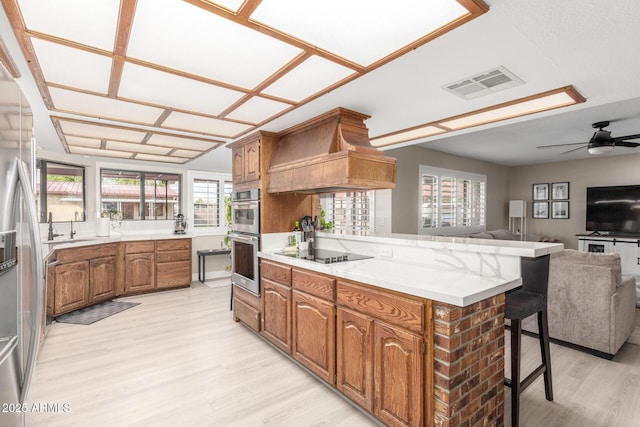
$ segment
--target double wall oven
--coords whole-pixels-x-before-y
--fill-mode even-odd
[[[260,248],[260,189],[251,190],[239,191],[232,193],[232,200],[231,204],[232,218],[231,250],[232,254],[232,283],[256,295],[260,295],[259,276],[259,262],[257,254]]]

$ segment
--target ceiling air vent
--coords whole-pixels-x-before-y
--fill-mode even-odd
[[[487,95],[491,93],[524,84],[524,82],[504,67],[500,66],[495,68],[461,80],[446,85],[441,88],[456,95],[464,99],[472,99]]]

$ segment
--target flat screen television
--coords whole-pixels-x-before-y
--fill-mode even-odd
[[[628,185],[624,186],[592,187],[587,187],[586,226],[586,230],[597,232],[607,232],[617,234],[640,234],[640,185]]]

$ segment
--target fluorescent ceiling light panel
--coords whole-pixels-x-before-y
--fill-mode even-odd
[[[146,135],[146,132],[142,131],[137,131],[108,126],[103,126],[95,124],[84,123],[62,120],[64,119],[59,119],[60,127],[65,135],[71,135],[89,137],[102,138],[110,140],[114,140],[140,143]]]
[[[62,110],[82,115],[87,115],[101,118],[148,124],[152,126],[164,111],[161,109],[100,96],[92,95],[58,88],[50,86],[49,90],[56,110]]]
[[[273,96],[298,102],[332,85],[354,73],[352,70],[317,56],[312,56],[299,65],[274,83],[266,88],[263,92]]]
[[[254,123],[260,123],[273,116],[292,106],[292,105],[260,97],[253,97],[226,116],[229,118]]]
[[[62,1],[42,0],[20,0],[18,2],[27,29],[53,35],[60,38],[74,41],[87,45],[110,51],[113,49],[117,24],[120,2],[116,0],[66,0]]]
[[[125,152],[121,152],[109,150],[96,149],[84,147],[69,146],[69,150],[72,154],[87,155],[101,157],[110,157],[126,159],[132,157],[132,153]]]
[[[362,65],[369,65],[456,19],[467,14],[468,10],[455,0],[400,0],[394,1],[348,0],[301,1],[297,0],[264,0],[259,5],[250,18],[259,22]]]
[[[128,56],[144,60],[248,89],[254,88],[302,52],[300,49],[211,13],[206,13],[200,8],[185,2],[170,0],[138,0],[133,26],[127,52]]]
[[[136,153],[144,153],[160,155],[165,155],[169,153],[171,149],[167,147],[163,147],[155,146],[147,144],[140,144],[130,143],[115,141],[107,141],[106,145],[106,149],[118,151],[126,151]]]
[[[161,162],[180,163],[184,163],[190,159],[167,156],[160,156],[148,154],[139,154],[135,156],[136,160],[141,160]]]
[[[441,125],[454,130],[475,126],[530,114],[564,106],[575,104],[575,100],[565,92],[561,92],[526,101],[488,110],[483,112],[467,115],[463,117],[451,120],[438,122]]]
[[[249,129],[252,125],[243,124],[196,115],[183,113],[173,111],[162,124],[161,127],[166,128],[196,132],[224,137],[232,137]]]
[[[382,146],[397,143],[410,141],[438,134],[445,132],[445,130],[431,125],[427,125],[415,129],[397,133],[391,135],[370,139],[373,146]]]
[[[172,156],[179,157],[189,158],[193,158],[203,153],[199,151],[188,150],[178,149],[180,150],[175,150],[172,154]]]
[[[89,138],[73,136],[65,136],[65,140],[66,140],[68,145],[80,146],[84,147],[93,148],[99,149],[101,145],[101,139],[93,138]]]
[[[205,114],[217,115],[243,96],[243,93],[208,84],[145,67],[127,63],[124,67],[122,79],[120,86],[119,95],[123,98],[138,100],[153,104],[198,112]]]
[[[106,94],[108,90],[112,60],[108,57],[91,53],[38,39],[32,38],[32,43],[46,82],[54,83],[100,93]]]
[[[211,149],[222,143],[218,141],[210,141],[195,139],[191,139],[187,137],[180,137],[158,134],[153,134],[146,143],[150,144],[180,149],[185,149],[201,151],[206,151]]]

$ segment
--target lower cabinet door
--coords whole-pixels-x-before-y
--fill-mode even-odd
[[[293,289],[292,294],[292,356],[325,381],[331,384],[335,384],[334,380],[335,374],[335,304],[331,302],[306,294]]]
[[[109,256],[90,260],[90,278],[89,295],[90,303],[115,298],[116,256]]]
[[[375,321],[374,326],[374,415],[384,422],[387,426],[417,426],[422,425],[421,415],[423,402],[422,395],[423,370],[422,337],[398,328]]]
[[[373,412],[373,318],[338,306],[337,315],[337,381],[336,386],[338,390],[369,412]]]
[[[89,280],[90,274],[89,261],[83,260],[84,261],[73,262],[55,266],[55,288],[54,307],[55,315],[69,312],[86,306],[89,302]]]
[[[143,291],[152,290],[156,288],[155,277],[155,258],[154,253],[137,253],[135,254],[125,254],[125,261],[124,288],[125,294]]]
[[[263,278],[261,282],[262,286],[263,313],[262,332],[263,336],[282,350],[291,354],[291,288],[277,283],[267,279]]]

